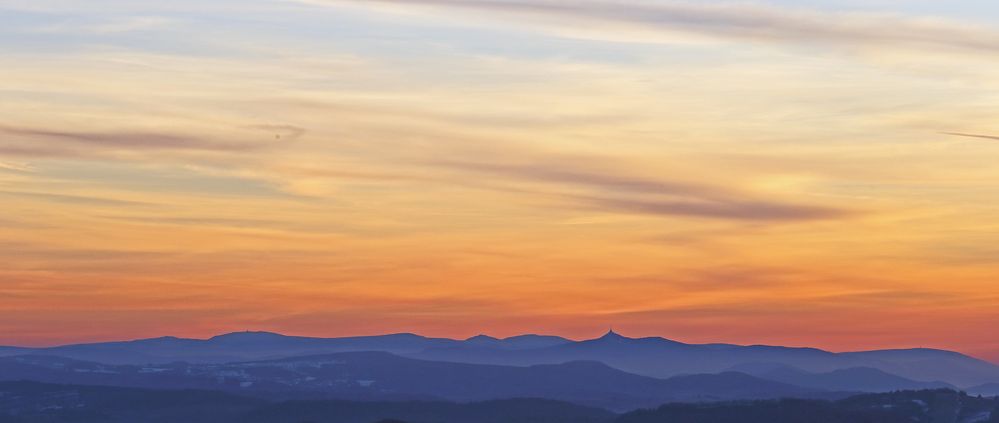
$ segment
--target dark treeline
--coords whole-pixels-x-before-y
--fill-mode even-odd
[[[999,403],[996,399],[975,397],[949,390],[927,390],[923,391],[904,391],[882,394],[864,394],[833,402],[814,400],[789,399],[769,401],[735,402],[699,404],[668,404],[654,410],[641,410],[625,414],[619,417],[615,423],[849,423],[918,423],[999,422]]]
[[[155,423],[454,423],[900,423],[999,423],[999,401],[946,390],[906,391],[882,394],[864,394],[837,401],[807,400],[796,399],[664,405],[658,408],[619,414],[596,408],[549,400],[517,399],[464,403],[424,401],[379,402],[332,400],[310,401],[271,401],[212,391],[166,391],[111,387],[46,384],[31,382],[1,382],[0,387],[0,423],[49,423],[62,422],[119,423],[134,422]]]

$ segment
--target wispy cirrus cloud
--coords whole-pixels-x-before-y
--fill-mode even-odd
[[[152,16],[134,16],[132,17],[117,18],[87,23],[60,23],[48,25],[32,29],[30,32],[49,34],[97,34],[101,35],[110,34],[117,34],[138,31],[142,31],[160,29],[169,26],[173,21],[164,17]]]
[[[58,194],[38,192],[8,191],[0,191],[0,197],[15,197],[42,200],[52,202],[77,205],[86,205],[109,206],[121,207],[146,206],[151,204],[136,201],[124,200],[92,196],[88,196],[64,194]]]
[[[258,150],[294,140],[304,134],[304,129],[288,125],[261,125],[250,127],[257,133],[254,141],[245,142],[223,141],[214,138],[165,132],[118,131],[114,132],[96,132],[11,126],[0,125],[0,133],[7,136],[5,142],[0,142],[0,152],[15,155],[42,156],[76,156],[86,152],[79,147],[118,150],[182,150],[236,152]]]
[[[864,12],[829,12],[737,2],[706,2],[630,0],[626,1],[586,0],[567,2],[555,0],[378,0],[359,2],[355,0],[296,0],[301,3],[316,5],[356,4],[360,3],[414,8],[427,7],[473,12],[486,12],[490,15],[476,15],[482,19],[500,19],[512,17],[528,17],[561,30],[580,22],[587,23],[587,34],[603,32],[610,34],[628,28],[643,31],[679,32],[728,39],[787,43],[791,44],[814,43],[863,47],[890,46],[923,49],[961,50],[995,55],[999,37],[999,31],[963,22],[935,18]]]
[[[0,161],[0,171],[4,171],[20,173],[29,173],[34,169],[28,164],[24,163],[20,163]]]

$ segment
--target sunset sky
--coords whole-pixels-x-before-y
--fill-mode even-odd
[[[577,338],[596,337],[611,326],[628,336],[661,336],[686,342],[805,345],[837,351],[902,347],[945,347],[999,362],[999,52],[999,3],[992,0],[794,0],[742,1],[600,0],[0,0],[0,345],[43,345],[170,335],[196,337],[249,329],[319,337],[405,332],[452,337],[545,333]]]

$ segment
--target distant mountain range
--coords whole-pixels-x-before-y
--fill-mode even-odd
[[[359,337],[325,338],[290,336],[267,332],[237,332],[216,336],[206,340],[179,338],[172,336],[128,341],[67,345],[47,348],[0,347],[0,356],[28,354],[43,354],[111,364],[152,364],[182,361],[194,363],[218,363],[323,354],[339,352],[378,351],[404,355],[416,354],[431,349],[465,346],[493,351],[510,351],[551,347],[573,342],[563,338],[551,336],[525,335],[501,339],[481,335],[464,340],[425,337],[409,333]]]
[[[397,334],[367,337],[319,338],[288,336],[266,332],[239,332],[216,336],[206,340],[165,337],[128,341],[70,345],[47,348],[26,349],[18,348],[7,350],[0,348],[0,354],[7,355],[32,354],[43,354],[111,364],[154,364],[181,361],[195,363],[220,363],[341,352],[364,351],[379,351],[400,354],[413,354],[432,348],[441,348],[461,343],[451,339],[428,338],[412,334]]]
[[[955,352],[927,349],[894,350],[836,353],[810,348],[792,348],[776,346],[716,344],[688,344],[657,337],[632,339],[613,332],[597,339],[577,341],[551,336],[527,335],[503,339],[479,336],[463,340],[424,337],[412,334],[338,338],[318,338],[287,336],[265,332],[238,332],[203,340],[168,337],[121,342],[70,345],[50,348],[0,348],[0,356],[25,355],[48,355],[109,364],[218,363],[241,362],[346,352],[384,352],[405,357],[439,362],[517,366],[521,367],[579,362],[598,362],[628,373],[657,378],[667,378],[689,374],[715,374],[733,370],[746,372],[748,366],[761,366],[784,370],[770,374],[748,371],[756,377],[815,389],[838,390],[843,389],[875,392],[891,389],[956,386],[967,387],[999,382],[999,366]]]

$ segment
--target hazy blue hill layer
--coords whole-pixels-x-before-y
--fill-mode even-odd
[[[994,396],[999,396],[999,383],[989,383],[972,387],[967,389],[967,393],[975,395]]]
[[[958,353],[947,351],[923,349],[862,352],[854,353],[833,353],[811,348],[793,348],[770,346],[742,346],[722,344],[693,345],[660,338],[627,338],[611,332],[601,338],[541,348],[506,351],[453,344],[429,349],[410,356],[445,361],[513,365],[527,365],[573,361],[598,361],[627,372],[656,377],[671,377],[679,374],[723,372],[737,366],[754,363],[775,363],[814,373],[825,373],[854,368],[871,368],[917,382],[942,382],[955,386],[963,387],[999,381],[999,366]]]
[[[110,364],[158,364],[182,361],[193,363],[220,363],[346,352],[378,351],[427,360],[461,363],[526,366],[584,361],[600,362],[620,370],[639,375],[663,378],[686,374],[718,373],[753,363],[768,363],[795,368],[808,373],[824,374],[824,381],[815,381],[813,386],[861,389],[867,391],[881,391],[886,387],[915,388],[941,386],[967,387],[999,382],[999,366],[954,352],[928,349],[894,350],[845,353],[834,353],[812,348],[792,348],[776,346],[744,346],[724,344],[687,344],[662,338],[628,338],[612,332],[600,338],[578,342],[551,336],[527,335],[501,339],[482,335],[463,340],[424,337],[412,334],[338,338],[295,337],[265,332],[240,332],[199,340],[168,337],[122,342],[73,345],[40,349],[0,348],[0,355],[45,354]],[[840,374],[834,372],[858,368],[873,369],[905,380],[888,381],[885,375]],[[869,377],[872,383],[869,387],[858,382]],[[838,377],[845,377],[846,382],[836,383]]]
[[[842,369],[824,373],[810,373],[793,367],[770,363],[738,365],[731,370],[753,375],[761,378],[799,386],[832,391],[875,392],[887,392],[900,390],[959,389],[955,386],[942,382],[920,382],[887,373],[878,369],[862,367]]]
[[[171,364],[151,366],[110,365],[46,356],[20,356],[0,358],[0,379],[115,386],[168,388],[215,389],[261,396],[292,398],[436,399],[467,401],[525,397],[553,399],[617,410],[656,406],[668,401],[708,401],[789,397],[826,397],[826,393],[734,372],[709,375],[691,375],[660,379],[626,373],[598,362],[580,362],[522,367],[438,362],[412,359],[381,352],[356,352],[226,364]]]

